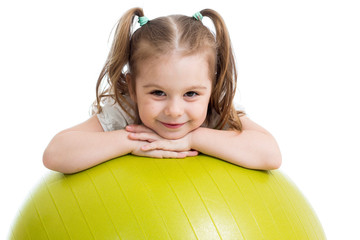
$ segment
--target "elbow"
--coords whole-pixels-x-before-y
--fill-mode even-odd
[[[280,168],[282,163],[282,157],[280,151],[276,151],[276,152],[269,154],[266,158],[266,170],[275,170]]]
[[[64,164],[61,164],[63,161],[58,151],[50,144],[49,145],[45,150],[43,154],[43,158],[42,160],[45,167],[51,170],[59,172],[66,174],[71,174],[77,172],[76,170],[66,168]]]
[[[282,163],[282,161],[281,157],[280,157],[276,159],[272,159],[271,163],[269,163],[268,168],[268,170],[275,170],[280,168]]]
[[[272,143],[273,144],[269,144],[265,155],[264,157],[266,166],[266,170],[275,170],[280,168],[282,164],[282,155],[279,146],[274,138],[271,135]]]
[[[81,170],[71,169],[62,164],[61,163],[61,159],[53,152],[49,149],[48,148],[44,151],[43,158],[43,165],[50,170],[55,171],[66,174],[72,174],[77,172]]]
[[[57,162],[56,158],[56,154],[53,148],[52,148],[50,144],[45,150],[43,154],[43,165],[47,168],[51,170],[57,171],[56,162]]]

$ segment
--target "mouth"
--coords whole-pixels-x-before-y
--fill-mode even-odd
[[[172,129],[176,129],[181,127],[186,123],[168,123],[160,122],[166,127]]]

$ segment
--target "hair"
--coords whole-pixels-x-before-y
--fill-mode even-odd
[[[147,23],[133,32],[134,18],[145,16],[142,8],[134,8],[127,11],[120,19],[115,30],[114,39],[108,56],[104,66],[99,76],[96,86],[96,101],[94,105],[99,113],[102,111],[101,105],[102,99],[109,97],[113,98],[127,114],[129,114],[137,123],[141,123],[137,111],[137,107],[128,102],[126,96],[130,94],[130,90],[135,88],[136,80],[131,82],[129,86],[126,80],[126,74],[131,73],[133,79],[135,79],[138,71],[140,62],[159,56],[171,53],[176,50],[184,55],[201,54],[206,54],[209,66],[209,74],[213,82],[212,93],[210,98],[206,120],[208,124],[214,111],[220,116],[218,120],[215,124],[215,129],[222,129],[227,125],[229,128],[241,131],[242,127],[239,116],[245,113],[235,110],[233,103],[233,99],[235,95],[237,80],[237,73],[233,54],[229,34],[223,19],[216,11],[209,9],[205,9],[199,12],[204,16],[211,19],[217,32],[213,33],[201,22],[192,17],[181,15],[172,15],[151,20]],[[138,115],[132,116],[127,109],[131,108]],[[101,89],[102,84],[108,82],[108,88]]]

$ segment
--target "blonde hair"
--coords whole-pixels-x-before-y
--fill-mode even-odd
[[[132,117],[136,122],[140,121],[138,115],[132,116],[127,109],[132,108],[137,114],[137,109],[128,102],[125,96],[129,95],[129,89],[135,89],[134,86],[128,86],[126,79],[126,74],[130,72],[134,80],[139,69],[140,62],[147,60],[156,56],[167,54],[175,50],[180,51],[185,55],[200,53],[207,55],[211,79],[213,79],[213,88],[209,103],[206,121],[209,123],[213,112],[216,112],[220,116],[215,126],[216,129],[223,129],[226,124],[229,128],[241,131],[242,127],[239,117],[243,112],[236,111],[232,103],[235,95],[237,78],[237,74],[228,31],[222,18],[216,11],[209,9],[205,9],[199,12],[205,17],[209,17],[212,21],[217,32],[214,34],[205,26],[199,21],[192,17],[181,15],[173,15],[165,17],[161,17],[151,20],[133,33],[134,17],[143,17],[145,12],[140,8],[134,8],[127,11],[120,19],[116,29],[112,46],[105,64],[99,76],[96,86],[96,101],[94,104],[98,112],[102,112],[101,103],[102,99],[106,97],[111,97],[120,105],[122,109]],[[105,89],[101,89],[101,86],[106,79],[109,86]],[[131,82],[136,85],[136,80]]]

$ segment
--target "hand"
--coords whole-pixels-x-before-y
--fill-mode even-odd
[[[165,139],[160,136],[152,130],[142,125],[130,125],[126,127],[126,131],[130,132],[129,137],[132,140],[138,141],[137,145],[132,152],[135,155],[152,157],[161,158],[183,158],[189,156],[195,156],[199,153],[197,151],[191,150],[190,143],[191,137],[190,133],[180,139],[173,140]]]

